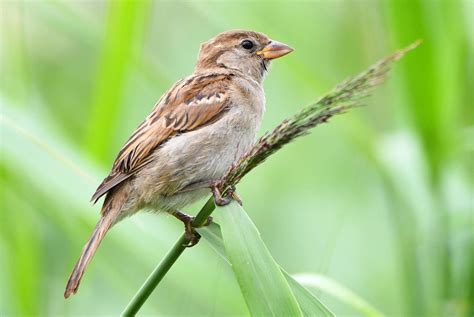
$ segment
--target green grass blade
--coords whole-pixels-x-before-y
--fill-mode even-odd
[[[325,293],[330,294],[336,298],[352,307],[356,310],[360,312],[365,316],[370,317],[382,317],[385,315],[375,308],[366,301],[349,289],[335,281],[325,276],[318,274],[298,274],[293,276],[298,282],[306,286],[317,288]]]
[[[109,3],[109,12],[107,30],[103,47],[100,66],[96,80],[95,94],[90,121],[89,133],[86,140],[87,146],[92,155],[99,160],[105,159],[105,155],[109,149],[108,146],[109,142],[113,135],[123,91],[132,61],[133,51],[135,46],[139,46],[144,30],[145,22],[151,2],[147,1],[113,1]]]
[[[297,300],[300,307],[303,312],[304,316],[313,316],[332,317],[336,315],[332,312],[301,284],[290,276],[287,272],[282,269],[284,275]]]
[[[219,207],[222,218],[222,232],[225,249],[231,264],[245,300],[252,315],[259,316],[302,316],[302,312],[290,288],[281,271],[263,242],[258,231],[243,209],[234,200],[228,205],[223,207]]]
[[[202,237],[206,239],[206,240],[214,251],[227,263],[231,266],[231,264],[227,257],[220,227],[217,223],[213,222],[208,226],[195,229],[200,233]]]
[[[280,268],[290,287],[302,311],[304,316],[324,316],[331,317],[335,315],[310,292],[300,284],[284,270]],[[208,242],[212,249],[230,265],[231,264],[227,257],[221,231],[220,226],[213,222],[210,226],[196,229],[202,236]]]

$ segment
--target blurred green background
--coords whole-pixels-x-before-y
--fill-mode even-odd
[[[360,71],[383,56],[420,38],[424,43],[397,64],[389,80],[369,100],[369,106],[337,117],[275,155],[245,178],[238,188],[245,207],[275,258],[289,273],[321,273],[346,287],[388,316],[472,316],[474,312],[474,221],[473,213],[474,147],[473,69],[474,55],[474,1],[319,1],[315,2],[187,1],[1,1],[1,124],[0,315],[117,315],[182,231],[182,225],[173,218],[143,213],[120,223],[108,235],[89,267],[78,294],[67,301],[62,296],[66,280],[98,217],[99,206],[91,206],[89,198],[110,167],[118,150],[163,92],[178,79],[192,73],[200,43],[227,29],[244,28],[260,31],[295,48],[295,52],[275,62],[265,82],[267,108],[262,133],[311,102],[346,77]],[[245,315],[246,307],[230,268],[203,242],[197,247],[187,250],[146,304],[141,313],[157,315]],[[320,298],[339,316],[360,316],[354,307],[318,290]],[[202,202],[186,209],[192,214],[198,210]]]

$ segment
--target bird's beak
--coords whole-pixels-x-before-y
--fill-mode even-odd
[[[293,48],[292,48],[285,44],[273,40],[268,44],[261,50],[256,52],[256,54],[261,56],[265,59],[269,59],[269,60],[281,57],[288,54],[293,51]]]

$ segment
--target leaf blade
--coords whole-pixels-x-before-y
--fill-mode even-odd
[[[358,295],[346,287],[335,281],[325,276],[318,274],[297,274],[292,276],[295,280],[295,282],[312,287],[317,288],[331,295],[359,311],[365,316],[370,317],[384,317],[385,315]]]
[[[261,239],[257,229],[240,205],[233,200],[228,206],[218,207],[222,220],[221,228],[225,249],[247,305],[252,315],[259,316],[302,316],[302,313],[292,292],[281,271]]]
[[[297,282],[293,277],[280,267],[280,268],[290,287],[302,311],[304,316],[318,316],[331,317],[335,316],[323,303],[302,285]],[[209,244],[214,251],[228,264],[231,265],[231,263],[227,257],[221,231],[220,227],[217,223],[213,223],[206,227],[198,228],[196,229]]]

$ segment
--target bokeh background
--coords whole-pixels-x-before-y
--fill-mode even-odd
[[[246,209],[276,260],[290,273],[322,274],[351,290],[387,316],[472,316],[474,312],[474,235],[473,200],[474,111],[473,107],[474,1],[271,1],[1,1],[1,122],[0,315],[117,315],[183,230],[174,218],[143,213],[120,223],[109,233],[90,266],[77,295],[65,301],[62,296],[67,277],[98,217],[99,206],[91,206],[89,198],[110,167],[117,151],[164,91],[176,80],[192,73],[200,43],[225,30],[236,28],[255,29],[296,48],[295,52],[275,62],[265,83],[267,109],[261,134],[312,101],[341,80],[360,71],[383,56],[420,38],[424,44],[397,63],[389,81],[371,96],[366,107],[341,115],[281,151],[246,177],[238,188]],[[222,316],[246,314],[246,307],[230,268],[203,240],[200,246],[187,250],[146,304],[142,314]],[[361,316],[356,308],[317,288],[315,293],[339,316]],[[203,202],[186,209],[194,214]]]

